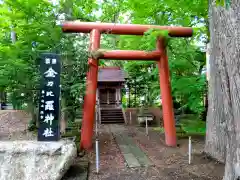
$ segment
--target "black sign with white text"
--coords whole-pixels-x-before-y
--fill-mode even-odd
[[[60,94],[60,75],[61,71],[60,56],[56,54],[47,53],[41,55],[41,61],[40,66],[41,78],[40,96],[39,109],[39,120],[38,137],[38,141],[58,141],[60,138],[59,112],[60,98],[59,100]]]

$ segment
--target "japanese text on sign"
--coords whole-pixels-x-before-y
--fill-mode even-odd
[[[59,115],[59,106],[60,84],[60,64],[58,55],[54,54],[46,54],[44,55],[43,56],[43,60],[40,67],[41,72],[42,76],[41,90],[40,109],[39,107],[40,126],[38,134],[38,140],[43,141],[47,141],[58,140],[60,136],[59,129],[59,121],[58,123]]]

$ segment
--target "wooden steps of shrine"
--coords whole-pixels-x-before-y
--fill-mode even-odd
[[[125,123],[123,113],[121,108],[111,108],[107,109],[101,109],[101,123],[104,124],[121,124]]]

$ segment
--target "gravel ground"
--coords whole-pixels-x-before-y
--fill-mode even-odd
[[[187,153],[188,149],[188,140],[179,140],[179,148],[169,148],[164,145],[164,135],[158,133],[151,130],[149,132],[149,137],[146,137],[144,128],[128,127],[119,126],[119,130],[116,129],[115,125],[113,129],[111,125],[101,125],[100,130],[100,163],[100,173],[96,175],[95,162],[95,152],[90,153],[89,156],[91,163],[89,174],[89,180],[101,180],[99,179],[108,180],[154,180],[202,180],[221,180],[224,172],[224,166],[206,158],[201,154],[203,149],[204,141],[200,139],[194,140],[193,138],[193,163],[188,166],[188,157]],[[143,168],[127,168],[123,157],[114,138],[114,134],[116,131],[126,133],[128,130],[128,135],[133,138],[136,143],[151,160],[154,164],[154,166]]]
[[[131,128],[132,135],[135,140],[144,152],[147,154],[157,167],[161,168],[163,167],[171,169],[178,171],[184,172],[184,174],[189,174],[189,177],[186,175],[186,179],[191,179],[192,174],[195,178],[214,180],[221,180],[223,176],[224,170],[224,165],[217,162],[213,160],[209,159],[203,154],[204,144],[204,138],[200,138],[196,139],[192,138],[192,162],[189,166],[188,161],[188,139],[182,139],[178,140],[179,146],[178,148],[169,148],[164,145],[164,135],[154,131],[150,131],[149,136],[150,137],[146,137],[144,132],[144,128]]]
[[[36,135],[32,134],[34,133],[28,132],[26,131],[28,122],[30,118],[30,117],[26,112],[18,110],[1,110],[0,113],[0,140],[32,140],[36,139]]]
[[[188,157],[187,153],[188,149],[188,140],[179,140],[178,142],[180,146],[177,148],[169,148],[164,145],[164,135],[149,129],[149,138],[145,134],[145,128],[126,126],[101,125],[99,134],[100,144],[100,173],[96,175],[95,162],[95,151],[89,154],[90,163],[89,180],[146,180],[188,180],[221,180],[224,172],[224,165],[217,163],[214,161],[207,158],[201,154],[203,150],[204,141],[200,139],[193,139],[193,163],[188,166]],[[36,139],[36,135],[33,134],[26,131],[27,123],[30,118],[24,111],[18,111],[4,110],[0,112],[0,140],[32,140]],[[123,155],[122,155],[114,138],[114,132],[118,132],[127,133],[149,158],[154,164],[154,166],[143,168],[127,168],[125,162]]]

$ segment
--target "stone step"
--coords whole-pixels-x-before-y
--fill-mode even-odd
[[[101,112],[101,123],[104,124],[121,124],[125,123],[122,111],[122,109],[102,109]]]
[[[104,119],[100,122],[104,123],[105,122],[117,122],[115,123],[120,122],[122,122],[120,123],[124,122],[123,118],[122,120],[112,120],[108,119]]]
[[[115,111],[103,112],[101,110],[101,114],[114,114],[112,115],[117,114],[122,114],[122,112],[113,112]]]
[[[101,109],[101,111],[106,111],[104,112],[111,111],[122,112],[122,109],[118,109],[110,108],[108,109]]]
[[[102,115],[101,113],[101,117],[123,117],[123,114],[114,114],[116,115],[112,114],[104,114]]]
[[[102,119],[106,118],[107,119],[123,119],[123,116],[101,116]]]
[[[101,116],[102,119],[124,119],[123,116]]]
[[[107,121],[110,122],[108,121],[117,122],[124,122],[124,119],[122,118],[102,118],[101,121],[104,122],[102,121]]]
[[[108,114],[114,115],[119,114],[124,114],[121,112],[112,112],[108,111],[110,112],[101,112],[101,115]]]
[[[122,120],[117,120],[119,121],[113,120],[102,120],[101,123],[124,123],[126,121]]]
[[[100,123],[105,124],[124,124],[125,122],[124,121],[120,122],[119,120],[119,122],[113,121],[103,121]]]
[[[123,119],[103,119],[100,121],[111,121],[115,122],[116,120],[116,122],[123,121],[125,120]]]

